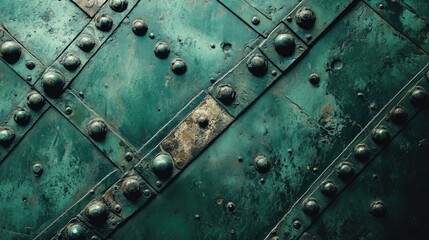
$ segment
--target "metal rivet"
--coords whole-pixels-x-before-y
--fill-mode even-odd
[[[254,164],[257,171],[261,173],[265,173],[266,172],[270,169],[271,165],[271,164],[268,158],[262,155],[258,155],[254,160]]]
[[[121,213],[122,207],[118,204],[116,204],[113,209],[114,209],[114,211],[119,213],[120,211]]]
[[[126,0],[110,0],[109,3],[110,8],[115,11],[118,12],[122,12],[126,10],[128,5],[128,1]]]
[[[305,214],[309,215],[310,216],[316,216],[318,213],[320,209],[320,207],[317,201],[313,198],[308,198],[304,200],[301,207]]]
[[[86,52],[88,52],[92,50],[95,45],[94,39],[89,35],[82,35],[77,42],[77,46],[82,50]]]
[[[284,33],[285,34],[280,34],[275,38],[274,43],[275,50],[281,55],[284,56],[289,56],[293,54],[295,50],[295,41],[294,37],[290,34]]]
[[[133,154],[130,152],[126,152],[124,156],[125,160],[128,161],[134,160],[133,159]]]
[[[86,214],[92,222],[94,224],[99,224],[104,223],[104,222],[106,219],[108,214],[107,207],[105,203],[100,201],[95,201],[88,206],[86,210]]]
[[[251,21],[253,23],[251,24],[258,25],[260,23],[260,19],[258,17],[254,16]]]
[[[378,126],[372,131],[371,135],[374,142],[380,145],[385,145],[390,141],[391,135],[389,130],[385,126],[381,125],[379,126]]]
[[[3,43],[0,48],[0,53],[1,53],[4,60],[10,64],[14,64],[15,63],[20,59],[21,53],[21,48],[16,42],[12,41],[7,41]]]
[[[67,227],[67,239],[74,240],[81,240],[85,239],[85,231],[84,227],[80,224],[73,224]]]
[[[331,181],[326,181],[322,183],[321,187],[321,191],[325,196],[330,197],[334,196],[335,195],[337,191],[337,187],[335,183]]]
[[[336,170],[339,177],[344,180],[348,180],[352,178],[353,177],[355,172],[354,168],[352,164],[348,162],[343,162],[338,165]]]
[[[215,43],[211,43],[210,47],[213,49],[216,47]]]
[[[236,206],[233,202],[229,202],[226,204],[226,208],[228,212],[233,212],[235,210]]]
[[[313,10],[307,7],[301,7],[301,8],[297,10],[295,17],[296,22],[301,28],[308,29],[312,28],[314,25],[316,20],[316,16]]]
[[[31,76],[27,76],[26,80],[30,82],[32,81],[32,77]]]
[[[102,31],[106,31],[106,32],[111,30],[113,24],[113,20],[110,16],[106,14],[102,14],[102,15],[97,16],[95,20],[95,24],[98,29]]]
[[[167,43],[163,42],[158,42],[155,46],[154,52],[157,57],[163,59],[167,58],[170,52],[170,49]]]
[[[373,201],[370,206],[370,210],[369,210],[372,215],[376,217],[382,217],[386,215],[387,211],[387,210],[382,201]]]
[[[42,95],[40,93],[36,92],[30,92],[27,96],[27,103],[28,107],[34,110],[39,110],[44,104],[44,99]]]
[[[218,99],[223,103],[227,105],[230,105],[235,100],[236,94],[236,93],[233,88],[227,85],[222,85],[218,87],[217,92],[217,99]]]
[[[426,101],[428,97],[426,90],[422,87],[420,86],[416,86],[410,91],[410,95],[409,97],[411,104],[413,104],[415,106],[422,106]]]
[[[357,160],[361,161],[365,161],[369,159],[370,155],[370,151],[366,144],[359,144],[355,147],[354,152],[354,156]]]
[[[160,181],[156,181],[156,185],[157,187],[161,187],[162,186],[162,182]]]
[[[313,38],[314,37],[310,34],[306,34],[305,37],[307,41],[311,41]]]
[[[200,215],[199,214],[195,214],[194,219],[199,220],[200,220]]]
[[[144,196],[148,197],[152,194],[150,190],[147,189],[143,191]]]
[[[302,227],[302,223],[298,220],[295,220],[293,223],[293,228],[298,230],[299,229]]]
[[[141,194],[141,188],[140,183],[136,178],[132,177],[127,177],[129,178],[124,179],[121,186],[125,196],[130,199],[137,199]]]
[[[26,65],[27,69],[31,70],[35,68],[35,66],[36,66],[34,62],[30,61],[27,61],[25,65]]]
[[[407,111],[403,108],[399,106],[396,106],[395,108],[391,110],[389,114],[389,118],[396,124],[403,124],[407,121],[408,117],[408,115]]]
[[[261,77],[261,76],[265,75],[268,69],[268,63],[266,59],[261,55],[257,53],[250,57],[247,62],[247,67],[248,69],[253,75]]]
[[[64,57],[61,61],[61,63],[67,70],[72,71],[76,70],[79,66],[80,66],[81,62],[78,56],[74,54],[68,54],[64,56]]]
[[[39,163],[37,163],[33,165],[32,170],[35,175],[36,176],[38,177],[42,175],[44,170],[42,165]]]
[[[276,70],[272,70],[272,73],[271,71],[272,76],[276,76],[277,75],[277,71]]]
[[[313,74],[310,75],[308,79],[311,84],[316,86],[319,85],[320,82],[320,78],[318,74],[313,73]]]
[[[384,7],[384,4],[380,3],[379,5],[378,3],[378,9],[380,10],[384,9],[385,5]]]
[[[132,26],[132,30],[136,36],[142,36],[146,34],[148,30],[148,26],[144,20],[140,19],[137,19],[133,21]]]
[[[72,112],[72,108],[70,107],[66,107],[65,112],[66,115],[70,115]]]
[[[90,137],[97,141],[103,140],[105,138],[107,131],[107,127],[105,123],[101,120],[97,119],[93,119],[95,120],[91,120],[87,126],[87,131]]]
[[[155,37],[154,33],[150,33],[149,36],[151,39],[154,39]]]
[[[203,116],[200,116],[197,121],[200,128],[205,128],[209,125],[209,121],[207,117]]]
[[[60,96],[63,91],[63,88],[65,84],[65,79],[63,75],[59,72],[51,69],[46,72],[42,77],[42,84],[43,88],[47,95],[53,98],[56,98]]]
[[[293,18],[291,16],[287,16],[286,19],[286,21],[291,22],[292,22]]]
[[[181,59],[180,58],[176,58],[175,60],[174,58],[170,64],[171,70],[176,74],[180,75],[184,74],[187,70],[187,66],[185,62]]]
[[[152,170],[160,177],[168,177],[172,174],[173,166],[173,162],[170,156],[169,156],[165,154],[160,154],[153,159],[152,164]]]
[[[15,138],[15,134],[14,131],[8,128],[0,128],[0,145],[4,146],[2,147],[6,147],[8,146],[13,142]]]
[[[26,111],[21,109],[20,110],[16,110],[14,113],[14,121],[20,125],[25,125],[29,122],[30,118],[30,114]]]

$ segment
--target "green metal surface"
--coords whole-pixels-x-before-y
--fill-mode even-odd
[[[304,0],[284,1],[238,0],[171,1],[165,0],[106,0],[14,1],[4,0],[0,12],[0,174],[0,184],[0,239],[53,239],[57,240],[86,239],[264,239],[269,240],[302,239],[426,239],[429,232],[425,199],[428,186],[426,180],[429,130],[427,126],[429,97],[428,3],[416,0],[390,1],[357,0],[325,1]]]

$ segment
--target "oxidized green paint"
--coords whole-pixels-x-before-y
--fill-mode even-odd
[[[321,1],[305,0],[299,1],[221,0],[197,1],[105,0],[83,1],[78,0],[36,1],[5,1],[0,12],[0,99],[0,177],[0,213],[4,216],[0,221],[0,239],[299,239],[424,239],[429,233],[424,192],[429,190],[425,180],[429,150],[427,126],[429,85],[427,15],[429,4],[418,0],[385,1],[361,0]]]

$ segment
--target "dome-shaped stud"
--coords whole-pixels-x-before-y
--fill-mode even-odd
[[[226,205],[226,209],[228,212],[232,212],[236,209],[236,205],[232,202],[228,202]]]
[[[301,7],[301,8],[297,10],[295,17],[296,22],[301,28],[308,29],[312,28],[314,25],[316,20],[316,16],[313,10],[307,7]]]
[[[38,177],[42,175],[44,171],[43,165],[39,163],[37,163],[32,166],[32,170],[35,176]]]
[[[281,55],[284,56],[289,56],[293,54],[295,50],[295,41],[294,37],[290,34],[284,33],[285,34],[280,34],[275,38],[274,43],[275,50]]]
[[[138,198],[141,194],[141,188],[140,183],[136,178],[132,177],[129,177],[124,179],[121,186],[124,194],[128,199],[132,199],[133,200]]]
[[[77,46],[82,50],[86,52],[87,52],[91,51],[94,47],[95,46],[95,42],[91,35],[82,35],[78,40],[77,42]]]
[[[110,8],[115,11],[118,12],[122,12],[126,10],[128,6],[128,1],[126,0],[110,0],[109,3]]]
[[[30,92],[27,96],[27,105],[30,109],[34,110],[38,110],[42,108],[44,104],[44,99],[42,95],[40,93],[33,91],[34,92]]]
[[[387,128],[387,127],[381,125],[379,126],[378,126],[372,131],[371,136],[373,140],[376,144],[383,145],[385,145],[389,143],[391,136],[390,132]]]
[[[408,115],[407,111],[403,108],[399,106],[397,106],[391,110],[389,114],[389,116],[393,123],[398,124],[403,124],[407,121],[408,117]]]
[[[107,127],[103,120],[98,119],[94,119],[89,122],[87,126],[87,132],[90,137],[96,141],[100,141],[104,139],[106,135],[107,131]]]
[[[57,98],[62,94],[64,85],[65,85],[65,79],[63,75],[59,72],[51,69],[44,73],[41,80],[42,81],[42,85],[44,90],[47,95],[53,98]]]
[[[233,103],[236,97],[236,93],[232,87],[227,85],[222,85],[217,88],[217,93],[216,97],[223,103],[226,105],[229,105]]]
[[[200,128],[204,129],[208,127],[209,123],[209,119],[205,116],[200,116],[197,120],[197,122]]]
[[[148,29],[148,26],[144,20],[140,19],[137,19],[132,22],[132,31],[133,31],[135,35],[139,36],[143,36],[147,33]]]
[[[254,165],[256,170],[261,173],[267,173],[271,166],[271,164],[269,160],[266,156],[260,155],[254,159]]]
[[[62,59],[61,63],[67,70],[72,71],[76,70],[79,66],[80,66],[81,62],[78,56],[74,54],[68,54]]]
[[[185,62],[181,59],[180,58],[176,58],[175,60],[174,58],[170,64],[171,69],[175,74],[180,75],[184,74],[187,70],[187,66]]]
[[[158,42],[155,46],[154,52],[157,57],[163,59],[167,58],[170,52],[170,49],[167,43],[163,42]]]
[[[308,79],[311,84],[315,86],[318,86],[320,82],[320,78],[318,74],[313,73],[312,75],[311,73]]]
[[[262,55],[257,53],[250,57],[247,62],[247,67],[250,72],[254,75],[259,77],[263,76],[267,73],[268,67],[268,63],[266,59]]]
[[[67,239],[74,240],[84,240],[85,238],[85,229],[82,225],[77,223],[78,224],[73,224],[68,226],[67,229]]]
[[[12,41],[7,41],[3,43],[0,48],[0,53],[1,53],[4,60],[10,64],[14,64],[15,63],[20,59],[21,55],[21,48],[16,42]]]
[[[304,200],[301,207],[304,213],[308,215],[313,217],[317,215],[319,213],[320,207],[316,199],[312,198],[308,198]]]
[[[96,26],[99,30],[107,32],[111,30],[113,24],[113,20],[110,16],[106,14],[102,14],[102,15],[97,16],[95,20],[95,24]]]
[[[331,181],[326,181],[322,183],[321,187],[321,191],[324,195],[328,197],[334,197],[337,191],[337,187],[335,183]]]
[[[367,145],[365,144],[359,144],[355,147],[354,151],[354,155],[355,159],[359,160],[360,161],[367,161],[369,159],[370,155],[370,151]]]
[[[1,146],[6,147],[12,144],[15,138],[15,134],[13,130],[11,129],[2,127],[1,129],[0,127],[0,144]]]
[[[14,121],[20,125],[24,126],[25,125],[29,122],[30,118],[30,114],[25,110],[19,109],[14,112]]]
[[[107,218],[108,214],[108,210],[107,206],[104,202],[100,201],[95,201],[91,203],[90,203],[86,209],[86,214],[93,224],[97,225],[100,224],[104,223]]]
[[[153,159],[152,164],[152,169],[155,173],[156,175],[160,177],[165,178],[169,177],[172,173],[173,169],[173,162],[170,156],[169,156],[165,154],[160,154]]]
[[[343,162],[339,164],[336,169],[338,177],[346,181],[351,179],[354,176],[355,172],[354,165],[349,162]]]
[[[409,99],[412,105],[413,104],[415,106],[421,106],[425,103],[428,98],[427,92],[426,91],[423,87],[419,86],[417,86],[412,89],[411,90],[409,94]]]
[[[370,208],[369,210],[372,215],[379,218],[385,216],[387,212],[387,208],[385,206],[382,201],[375,201],[371,203]]]

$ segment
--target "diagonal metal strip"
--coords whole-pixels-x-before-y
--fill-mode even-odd
[[[429,86],[426,75],[429,70],[429,64],[424,68],[400,90],[378,114],[329,166],[311,185],[304,195],[300,197],[290,210],[279,222],[265,239],[267,240],[274,236],[277,239],[297,239],[335,199],[344,189],[352,183],[353,179],[357,177],[379,154],[393,138],[399,134],[399,133],[412,118],[419,113],[423,106],[427,105],[427,94],[425,98],[416,97],[417,92],[425,91]],[[395,114],[393,110],[399,107],[405,110],[408,115],[407,122],[398,122],[395,118]],[[336,189],[329,193],[326,190],[324,185],[328,183]],[[317,206],[311,212],[308,202],[313,206]],[[361,154],[363,150],[366,154]]]

